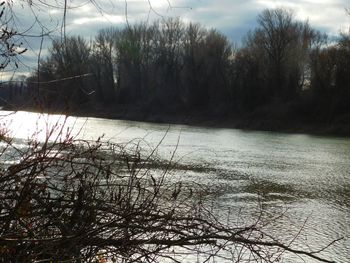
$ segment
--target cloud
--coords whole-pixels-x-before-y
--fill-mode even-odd
[[[248,29],[253,29],[256,25],[256,16],[262,11],[267,8],[287,8],[293,10],[295,14],[295,18],[301,20],[308,20],[310,24],[314,27],[332,35],[338,34],[341,31],[347,30],[350,26],[350,16],[345,12],[345,8],[350,6],[349,0],[259,0],[216,0],[218,1],[203,0],[199,1],[194,0],[192,1],[181,1],[182,4],[186,3],[194,7],[189,11],[184,13],[183,16],[192,21],[194,20],[203,23],[204,25],[216,27],[224,32],[236,32],[238,36],[230,35],[233,38],[242,37],[242,33]]]
[[[93,38],[100,29],[113,26],[119,27],[124,26],[127,22],[131,23],[149,20],[162,19],[168,17],[179,17],[185,21],[200,23],[209,28],[216,28],[228,36],[232,41],[239,43],[247,31],[254,29],[257,25],[256,20],[257,15],[265,9],[281,7],[289,8],[294,11],[296,19],[309,21],[310,25],[333,36],[338,35],[340,31],[348,31],[350,24],[350,15],[346,14],[345,8],[350,8],[349,0],[217,0],[127,0],[127,6],[124,0],[101,0],[92,2],[85,0],[68,1],[69,10],[66,15],[66,33],[84,36],[88,40]],[[60,37],[62,21],[64,12],[62,6],[63,0],[48,0],[40,2],[32,0],[32,5],[23,4],[23,1],[13,1],[13,9],[16,15],[14,26],[17,31],[26,33],[26,37],[17,40],[30,48],[23,59],[30,67],[24,67],[23,71],[34,68],[42,39],[34,36],[50,32],[52,37]],[[46,53],[51,41],[50,37],[45,37],[43,46]],[[49,7],[39,3],[48,3],[53,6]]]
[[[256,17],[263,9],[282,7],[291,9],[294,11],[296,19],[305,20],[309,20],[311,26],[324,30],[328,33],[336,34],[349,28],[350,16],[346,14],[345,8],[350,6],[347,0],[227,0],[126,0],[127,4],[121,0],[117,1],[105,0],[95,1],[91,3],[85,0],[76,0],[71,2],[66,17],[67,32],[74,34],[88,33],[85,37],[93,37],[96,33],[89,29],[95,29],[112,26],[119,26],[124,24],[128,21],[130,23],[147,20],[161,19],[165,17],[180,17],[186,21],[191,21],[200,23],[207,27],[214,27],[224,32],[236,32],[237,36],[229,35],[235,40],[240,39],[247,29],[253,29],[256,25]],[[20,13],[21,21],[16,24],[23,25],[29,25],[34,18],[33,13],[38,14],[38,20],[50,30],[59,34],[60,30],[61,20],[63,16],[63,9],[56,9],[50,8],[47,10],[42,6],[31,7],[32,11],[28,13],[28,5],[23,8],[17,8],[16,12]],[[41,30],[38,24],[31,31]],[[52,3],[60,3],[60,1],[52,0]]]
[[[296,18],[302,20],[308,20],[312,26],[323,30],[332,35],[339,33],[339,32],[349,28],[350,17],[346,13],[346,8],[350,7],[350,3],[346,3],[349,1],[343,0],[302,0],[284,1],[262,0],[256,0],[258,4],[267,8],[275,8],[284,7],[289,8],[294,11]]]

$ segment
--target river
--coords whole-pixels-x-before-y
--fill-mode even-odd
[[[210,186],[214,193],[213,197],[216,205],[223,208],[235,207],[248,216],[257,206],[273,214],[286,211],[284,216],[271,225],[271,232],[278,236],[288,236],[296,234],[302,228],[297,240],[302,248],[307,244],[314,249],[324,246],[334,239],[345,237],[321,254],[338,262],[350,262],[350,138],[329,137],[300,134],[291,134],[271,132],[249,131],[233,129],[199,127],[183,125],[172,125],[92,118],[76,118],[70,117],[66,123],[81,137],[87,139],[95,139],[103,134],[103,139],[115,142],[126,142],[140,137],[148,142],[150,148],[157,146],[160,141],[159,154],[168,159],[176,149],[175,160],[180,162],[205,166],[210,169],[204,171],[187,171],[178,175],[181,180],[197,181]],[[48,122],[53,123],[64,117],[43,115],[39,118],[37,113],[18,112],[1,118],[1,122],[9,128],[16,139],[27,139],[39,127]],[[284,262],[298,262],[298,259],[289,259]],[[0,115],[5,116],[8,112],[1,111]]]

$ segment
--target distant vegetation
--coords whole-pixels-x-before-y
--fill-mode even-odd
[[[11,88],[18,95],[7,96],[13,104],[32,108],[37,105],[48,111],[69,110],[73,113],[88,113],[98,115],[129,117],[122,113],[133,111],[136,119],[146,119],[150,116],[177,116],[181,118],[195,114],[209,120],[218,117],[230,120],[239,120],[241,126],[275,129],[286,128],[304,124],[326,127],[337,127],[337,132],[350,132],[350,107],[350,34],[341,34],[336,41],[329,41],[327,36],[312,28],[309,23],[295,20],[292,12],[282,9],[264,10],[258,17],[258,27],[247,34],[240,47],[236,48],[227,37],[214,29],[207,29],[198,24],[191,23],[187,24],[178,19],[171,19],[154,22],[153,24],[141,23],[123,28],[112,28],[101,30],[91,43],[78,36],[67,37],[64,41],[54,40],[46,58],[40,61],[40,66],[26,81],[25,88]]]

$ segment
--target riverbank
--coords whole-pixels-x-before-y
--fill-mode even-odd
[[[126,120],[147,122],[154,123],[158,123],[181,124],[205,127],[222,128],[229,128],[249,130],[294,133],[303,133],[320,135],[339,136],[350,137],[350,116],[344,116],[331,122],[321,121],[313,121],[307,118],[301,119],[292,115],[284,114],[262,110],[250,113],[225,115],[202,110],[203,111],[181,111],[177,110],[173,112],[160,112],[156,113],[145,109],[141,107],[119,106],[111,106],[95,105],[94,107],[86,108],[80,110],[68,111],[57,110],[53,111],[49,111],[49,113],[61,114],[63,113],[70,116]],[[4,110],[20,110],[38,112],[38,109],[32,108],[8,108]]]
[[[303,133],[320,135],[341,136],[350,136],[350,116],[342,116],[334,121],[314,120],[308,116],[301,118],[293,113],[282,111],[284,110],[277,111],[273,108],[262,108],[253,112],[242,114],[224,114],[219,110],[215,112],[208,110],[189,111],[176,109],[173,111],[156,111],[148,110],[143,107],[117,106],[110,107],[98,106],[89,111],[76,111],[71,115],[76,115],[82,117],[91,117],[139,121],[154,123],[158,123],[181,124],[205,127],[222,128],[229,128],[249,130],[278,132],[293,133]]]

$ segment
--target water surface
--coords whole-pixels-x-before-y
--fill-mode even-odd
[[[270,132],[247,131],[234,129],[208,128],[180,125],[155,124],[138,122],[92,118],[77,118],[69,117],[66,125],[82,138],[93,140],[102,135],[104,140],[123,143],[139,139],[145,140],[145,147],[153,148],[159,145],[158,153],[165,158],[170,158],[176,149],[175,160],[184,163],[200,165],[211,169],[200,171],[180,171],[175,180],[194,181],[206,184],[212,189],[212,197],[216,207],[223,211],[233,207],[233,211],[240,211],[242,217],[248,217],[254,214],[257,207],[272,215],[285,212],[285,216],[270,225],[270,231],[283,239],[295,235],[302,228],[296,244],[302,248],[307,244],[315,249],[319,248],[340,237],[345,238],[322,253],[329,258],[338,262],[350,262],[350,138],[314,136],[303,134],[290,134]],[[18,112],[9,116],[1,118],[1,122],[6,122],[13,135],[20,140],[31,137],[40,126],[41,133],[34,135],[44,139],[46,129],[59,120],[63,122],[64,116],[38,116],[38,114],[23,112]],[[303,262],[301,259],[286,257],[283,262]],[[0,116],[8,113],[0,112]],[[309,259],[305,262],[314,262]]]

